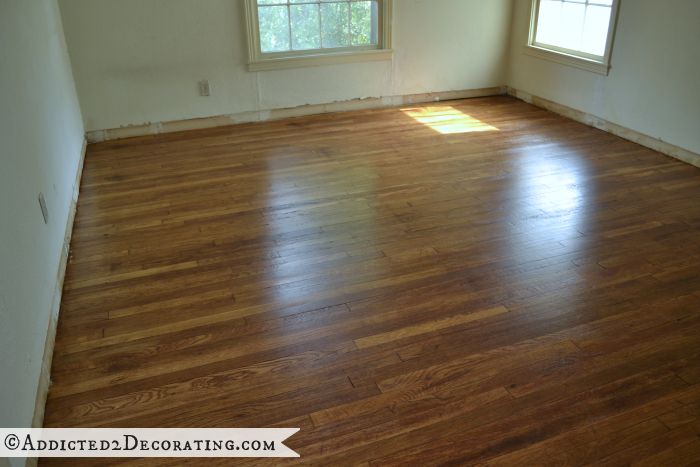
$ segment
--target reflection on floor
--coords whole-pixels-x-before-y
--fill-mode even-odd
[[[325,115],[104,143],[89,147],[61,313],[46,426],[163,427],[301,427],[288,444],[310,463],[333,465],[438,463],[520,465],[606,463],[617,465],[644,458],[652,465],[677,465],[673,458],[700,459],[700,170],[618,138],[505,96],[423,106]]]

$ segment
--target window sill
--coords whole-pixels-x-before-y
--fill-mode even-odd
[[[393,51],[390,49],[380,49],[378,50],[369,50],[345,52],[327,53],[312,55],[286,56],[285,57],[265,58],[249,62],[248,66],[248,70],[252,72],[313,66],[359,62],[392,60]]]
[[[524,52],[528,55],[558,63],[574,67],[603,75],[608,75],[609,71],[609,65],[604,63],[565,53],[547,49],[533,45],[526,45]]]

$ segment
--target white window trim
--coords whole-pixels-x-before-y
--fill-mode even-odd
[[[613,0],[611,10],[611,14],[606,41],[606,46],[605,53],[603,57],[588,54],[579,51],[571,50],[550,45],[536,42],[537,22],[539,11],[540,0],[532,0],[530,24],[528,42],[525,48],[525,52],[529,55],[566,65],[605,75],[608,75],[610,69],[611,57],[617,20],[619,5],[619,0]]]
[[[393,0],[378,0],[380,29],[377,45],[368,47],[353,47],[334,49],[317,49],[313,50],[267,53],[262,53],[260,48],[257,0],[244,0],[248,50],[248,71],[260,71],[353,62],[387,60],[392,59],[392,6]]]

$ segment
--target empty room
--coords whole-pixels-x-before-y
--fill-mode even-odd
[[[0,0],[0,467],[45,466],[314,465],[677,466],[700,464],[700,0]]]

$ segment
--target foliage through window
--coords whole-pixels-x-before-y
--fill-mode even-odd
[[[364,49],[378,48],[380,40],[379,0],[256,0],[260,52],[264,54],[299,51],[318,51],[359,48]]]

